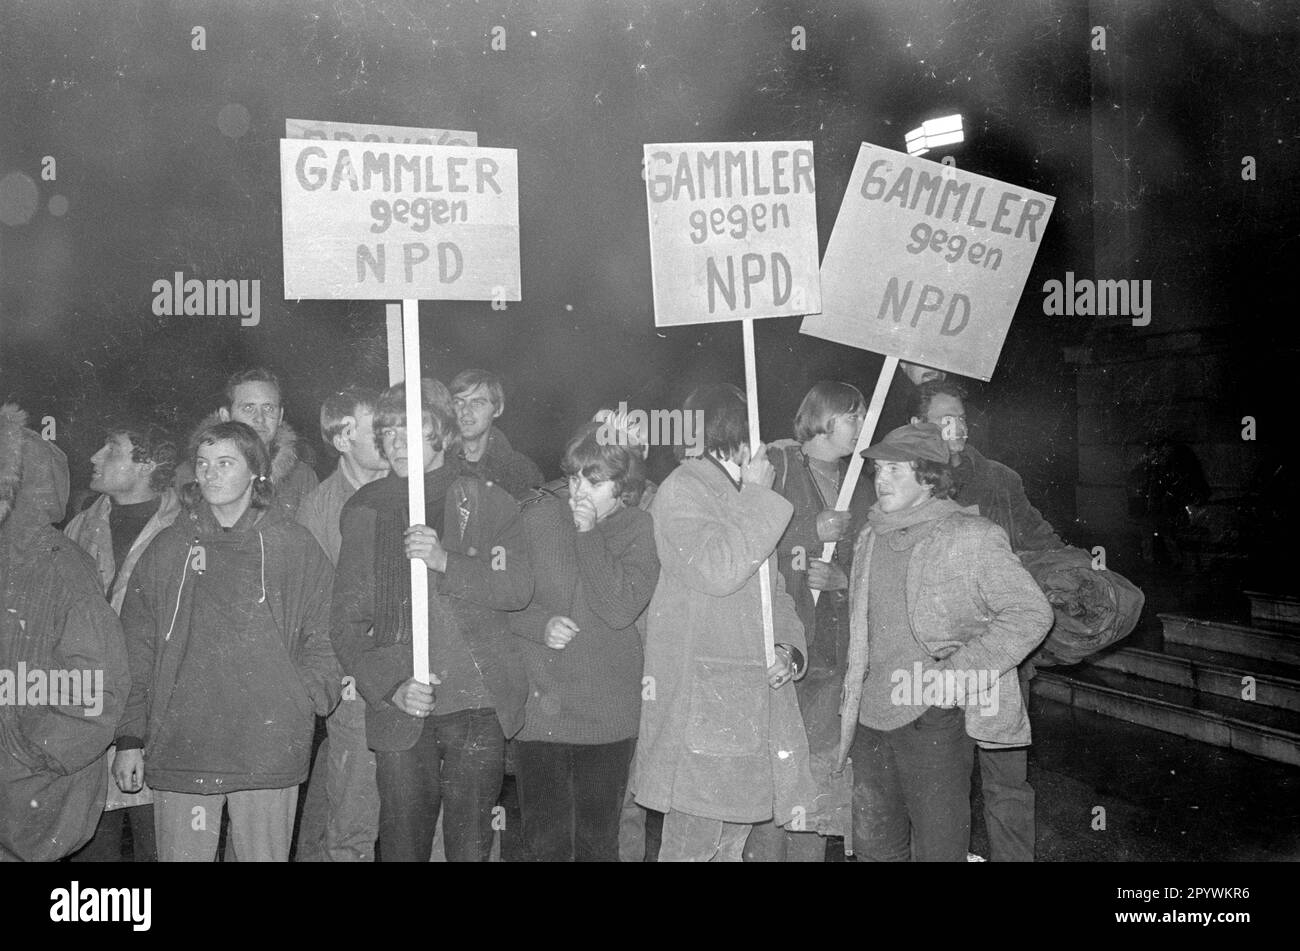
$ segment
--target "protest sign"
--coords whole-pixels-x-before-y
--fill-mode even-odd
[[[803,319],[803,333],[986,381],[990,378],[1055,201],[1053,197],[959,169],[865,143],[861,148],[821,266],[822,313]]]
[[[285,298],[401,299],[402,373],[398,375],[394,309],[388,311],[390,383],[403,377],[408,381],[405,402],[409,433],[420,432],[422,415],[418,299],[520,300],[517,158],[515,150],[411,144],[428,130],[322,123],[306,128],[288,120],[285,131],[307,133],[307,139],[280,141]],[[411,561],[413,671],[419,681],[429,683],[428,624],[428,570],[422,561]],[[408,506],[412,525],[425,523],[423,440],[408,439]],[[366,141],[386,136],[403,144]],[[360,134],[363,142],[354,145],[348,137]]]
[[[643,162],[647,198],[656,326],[742,321],[750,447],[760,444],[753,322],[757,318],[808,314],[820,309],[813,146],[809,141],[775,142],[645,144]],[[775,663],[770,564],[765,560],[759,568],[765,654],[768,667]]]
[[[286,118],[285,138],[402,144],[461,146],[477,146],[477,136],[475,132],[454,130],[315,120],[294,119]]]
[[[281,170],[285,297],[293,299],[385,299],[520,300],[516,151],[508,149],[281,140]]]
[[[815,193],[812,142],[693,143],[644,145],[644,164],[648,210],[656,327],[814,313],[820,309]]]
[[[870,444],[899,359],[986,381],[990,379],[1051,212],[1054,197],[863,142],[822,263],[822,314],[804,318],[800,332],[887,355],[836,503],[838,510],[847,508],[864,463],[859,453]],[[830,560],[835,543],[824,545],[822,560]]]

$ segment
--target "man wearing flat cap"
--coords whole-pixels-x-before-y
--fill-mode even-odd
[[[937,424],[923,422],[896,428],[862,455],[874,464],[875,502],[857,542],[852,562],[850,644],[841,717],[840,766],[851,754],[854,766],[853,846],[860,861],[966,861],[970,836],[969,788],[975,745],[995,749],[1029,743],[1029,720],[1014,669],[1046,635],[1054,618],[1049,603],[1011,549],[1003,529],[952,500],[953,476],[948,449]]]

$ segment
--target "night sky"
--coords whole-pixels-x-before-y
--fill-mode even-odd
[[[928,118],[961,112],[969,141],[949,151],[961,167],[1055,196],[1058,200],[992,383],[979,386],[976,439],[1025,474],[1053,522],[1069,522],[1076,465],[1073,375],[1061,348],[1088,340],[1106,320],[1043,316],[1043,281],[1094,274],[1094,110],[1122,109],[1130,135],[1112,145],[1136,181],[1136,200],[1111,212],[1099,241],[1122,240],[1130,270],[1096,276],[1153,280],[1157,297],[1151,333],[1192,326],[1239,326],[1245,377],[1270,377],[1287,364],[1300,222],[1296,202],[1298,16],[1295,4],[1198,1],[1134,4],[1120,21],[1112,3],[901,0],[894,2],[452,2],[1,2],[0,13],[0,396],[55,419],[80,486],[107,419],[123,410],[154,411],[181,437],[213,407],[229,372],[260,362],[282,374],[288,418],[314,441],[320,399],[349,382],[386,383],[383,303],[282,300],[278,154],[286,117],[476,130],[480,145],[519,150],[523,300],[500,313],[484,302],[423,304],[425,372],[445,380],[473,365],[503,374],[509,399],[502,429],[553,476],[567,432],[602,402],[668,409],[705,379],[742,380],[740,325],[655,330],[641,155],[643,142],[811,139],[815,145],[819,236],[824,251],[860,141],[903,151],[903,134]],[[756,327],[763,437],[788,436],[795,406],[812,381],[840,377],[871,393],[880,358],[797,334],[798,319],[768,319]],[[261,279],[261,325],[244,329],[236,317],[154,317],[152,283],[178,271],[188,278]],[[1122,85],[1097,82],[1095,56],[1120,57]],[[1107,52],[1090,50],[1091,26],[1110,22]],[[1241,181],[1241,156],[1257,158],[1257,181]],[[506,50],[491,50],[492,27],[506,28]],[[807,50],[791,50],[793,27],[806,28]],[[206,50],[191,49],[193,26],[205,27]],[[56,180],[41,179],[43,157],[56,158]]]

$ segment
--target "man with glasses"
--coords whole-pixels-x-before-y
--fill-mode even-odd
[[[541,471],[531,459],[513,449],[505,435],[494,425],[505,409],[504,387],[499,377],[484,370],[468,369],[457,375],[450,385],[459,433],[455,459],[462,474],[475,476],[500,487],[519,501],[531,495],[544,479]]]

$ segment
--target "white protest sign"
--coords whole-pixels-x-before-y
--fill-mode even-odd
[[[521,300],[516,150],[283,139],[281,143],[281,171],[285,298],[290,299],[374,299]]]
[[[475,132],[454,130],[329,121],[286,118],[285,138],[340,141],[461,146],[477,146],[477,136]]]
[[[285,138],[398,143],[407,144],[459,145],[477,146],[477,133],[466,131],[285,118]],[[389,303],[386,310],[386,330],[389,386],[400,382],[404,379],[402,313],[400,303]]]
[[[959,169],[865,143],[861,148],[829,242],[821,270],[822,313],[803,320],[803,333],[985,381],[989,381],[1055,202],[1053,197]]]
[[[399,317],[390,306],[387,316],[390,385],[403,377],[410,382],[404,397],[411,433],[419,432],[422,415],[418,298],[520,300],[517,154],[514,150],[478,149],[475,133],[286,120],[286,133],[308,141],[281,140],[282,220],[286,298],[403,298]],[[418,682],[429,683],[428,572],[422,560],[410,561],[413,673]],[[408,509],[412,526],[425,522],[424,463],[422,439],[408,441]],[[419,144],[426,133],[430,139],[465,145],[455,148]],[[402,269],[399,281],[389,267],[400,247]],[[436,255],[437,270],[424,266]],[[359,138],[361,146],[339,145]]]
[[[820,310],[813,146],[809,141],[773,142],[650,144],[644,145],[644,170],[648,208],[656,327],[815,313]]]
[[[738,321],[742,323],[750,448],[760,444],[753,322],[756,318],[805,315],[820,310],[813,145],[810,141],[768,142],[644,144],[643,165],[646,187],[656,326]],[[769,668],[775,663],[770,564],[766,559],[758,568],[765,657]]]

